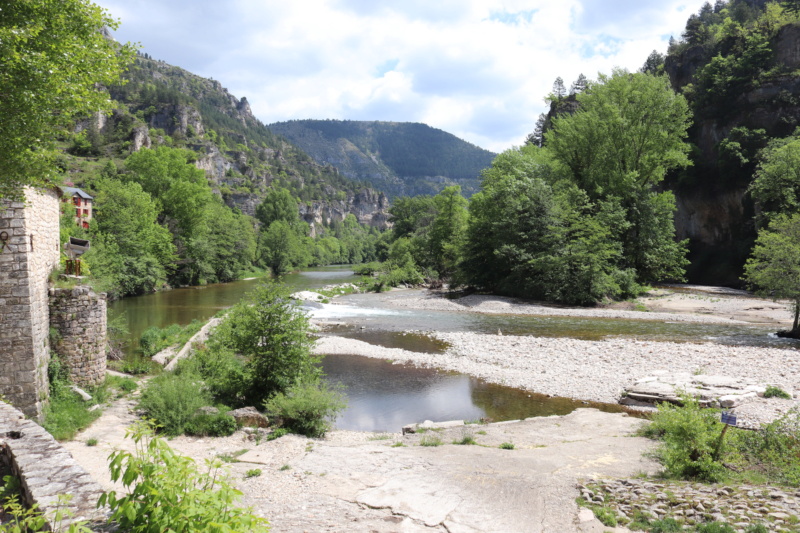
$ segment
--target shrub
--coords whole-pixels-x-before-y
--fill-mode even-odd
[[[279,393],[285,393],[297,383],[319,373],[314,364],[317,360],[311,356],[311,347],[314,341],[308,336],[308,320],[295,301],[290,299],[288,288],[268,280],[259,286],[244,300],[231,309],[224,320],[216,329],[212,343],[212,350],[219,346],[226,347],[245,359],[242,377],[240,402],[244,404],[257,405]]]
[[[265,403],[266,410],[272,415],[280,418],[284,426],[295,432],[311,437],[322,437],[332,427],[332,421],[346,406],[346,401],[341,393],[331,389],[324,383],[317,381],[304,381],[292,387],[285,393],[279,393]]]
[[[746,431],[736,431],[730,441],[729,447],[732,451],[735,459],[747,469],[755,470],[765,475],[770,481],[796,485],[800,484],[800,441],[796,438],[800,431],[800,412],[796,408],[791,410],[780,418],[762,427],[761,431],[756,432]]]
[[[216,414],[199,414],[194,416],[186,423],[184,431],[187,435],[219,437],[228,436],[234,433],[238,428],[236,421],[232,416],[224,413]]]
[[[671,518],[664,518],[662,519],[653,521],[650,525],[649,533],[678,533],[683,531],[682,526],[675,519]]]
[[[659,404],[658,411],[653,417],[651,432],[661,435],[662,443],[655,452],[663,464],[667,474],[673,477],[685,479],[695,479],[712,482],[720,480],[724,472],[724,467],[718,457],[718,446],[723,425],[719,421],[719,411],[715,409],[702,409],[695,398],[686,396],[682,398],[684,406],[677,406],[667,403]]]
[[[110,468],[112,481],[123,483],[127,493],[119,498],[116,491],[105,492],[98,501],[99,506],[108,505],[111,512],[111,519],[119,524],[121,531],[172,531],[176,533],[205,532],[232,532],[245,531],[257,533],[268,532],[267,521],[252,514],[252,510],[239,508],[234,505],[242,493],[231,486],[220,472],[221,463],[217,461],[208,461],[209,472],[201,473],[192,459],[176,454],[164,440],[154,437],[152,428],[141,424],[129,431],[135,443],[135,452],[117,451],[111,455]]]
[[[139,407],[145,411],[146,416],[154,420],[161,428],[165,434],[172,436],[184,433],[186,427],[199,408],[213,404],[211,396],[196,374],[184,373],[164,373],[152,379],[144,390],[140,400]]]
[[[513,443],[509,442],[503,442],[505,443],[501,443],[499,446],[500,449],[511,450],[515,449],[515,445]]]
[[[791,395],[778,387],[777,386],[769,385],[764,393],[764,398],[772,398],[774,397],[784,399],[791,399],[792,397]]]
[[[250,469],[245,473],[245,477],[248,478],[257,477],[261,475],[263,470],[259,469]]]

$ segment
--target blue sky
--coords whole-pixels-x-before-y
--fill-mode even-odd
[[[425,122],[495,152],[521,144],[546,106],[543,100],[559,75],[568,86],[581,73],[594,79],[598,72],[609,73],[614,66],[636,71],[653,49],[665,52],[670,34],[678,38],[690,13],[697,12],[704,0],[345,0],[95,0],[123,23],[115,35],[118,40],[138,42],[146,53],[202,76],[217,79],[237,97],[247,96],[255,115],[265,123],[292,119],[315,118]]]

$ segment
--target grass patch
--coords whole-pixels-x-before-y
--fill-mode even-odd
[[[77,433],[87,427],[102,414],[102,409],[89,410],[95,405],[104,403],[108,397],[105,383],[99,387],[85,389],[92,397],[92,401],[85,401],[71,389],[72,384],[69,380],[69,373],[57,355],[53,354],[48,367],[48,375],[50,382],[50,401],[45,406],[43,412],[43,426],[56,440],[63,441],[73,439]]]
[[[202,328],[204,322],[198,320],[194,320],[184,327],[178,324],[173,324],[164,328],[159,328],[154,326],[147,329],[143,332],[140,338],[140,349],[143,356],[147,357],[151,357],[167,347],[177,345],[183,346],[195,334]]]
[[[471,432],[465,432],[460,439],[453,440],[453,444],[460,445],[477,445],[477,442]]]
[[[499,449],[511,450],[515,449],[515,445],[513,443],[509,442],[504,442],[499,445]]]
[[[249,469],[251,470],[247,470],[245,474],[245,478],[251,478],[260,476],[262,474],[262,470],[260,469]]]
[[[405,447],[406,445],[402,442],[399,441],[392,444],[391,447]]]
[[[266,441],[271,441],[277,439],[290,433],[289,429],[283,428],[278,428],[272,430],[266,437]]]
[[[617,527],[617,518],[615,513],[612,508],[604,507],[596,507],[592,509],[595,516],[604,526],[609,527]]]
[[[238,457],[250,451],[246,449],[242,449],[233,452],[220,454],[217,455],[217,458],[226,463],[233,463],[238,462]]]
[[[285,464],[278,469],[281,471],[286,471],[291,469],[291,466],[287,464]]]
[[[419,445],[426,447],[432,447],[441,446],[443,443],[441,439],[438,435],[434,434],[429,435],[425,434],[420,440]]]
[[[90,447],[92,447],[97,446],[98,442],[98,439],[94,438],[91,438],[86,441],[86,445]]]

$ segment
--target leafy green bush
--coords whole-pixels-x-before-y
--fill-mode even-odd
[[[164,440],[154,437],[152,429],[145,425],[138,425],[129,434],[135,442],[135,452],[117,451],[111,455],[110,468],[112,481],[123,483],[127,493],[119,498],[116,491],[105,492],[101,497],[97,505],[108,505],[111,512],[111,519],[119,525],[121,530],[141,532],[170,531],[177,533],[209,532],[230,533],[246,531],[256,533],[265,533],[268,529],[266,521],[252,514],[252,510],[239,508],[234,505],[242,493],[234,488],[220,472],[222,463],[218,461],[208,461],[209,472],[201,473],[192,459],[176,454]]]
[[[800,411],[796,408],[791,410],[780,418],[762,427],[761,431],[756,432],[748,431],[738,431],[733,433],[728,446],[731,452],[731,461],[748,470],[754,470],[766,476],[769,481],[789,484],[795,486],[800,484],[800,441],[797,437],[800,433]]]
[[[780,388],[776,386],[768,385],[764,394],[764,398],[772,398],[774,397],[784,399],[791,399],[792,397],[791,395]]]
[[[219,437],[232,435],[238,428],[236,421],[232,416],[224,413],[218,413],[216,414],[200,414],[196,415],[189,420],[185,426],[185,432],[187,435]]]
[[[328,387],[325,383],[317,381],[305,381],[291,387],[286,393],[279,393],[265,403],[266,410],[274,417],[280,418],[284,426],[297,433],[312,437],[322,437],[332,426],[332,421],[346,406],[346,401],[341,393]]]
[[[719,409],[702,409],[695,398],[684,396],[682,399],[684,406],[677,406],[667,403],[658,404],[658,412],[654,415],[650,432],[661,435],[662,443],[657,450],[657,455],[663,464],[668,475],[683,479],[695,479],[712,482],[720,480],[724,473],[724,467],[718,457],[717,450],[723,425],[719,421]]]
[[[213,401],[210,394],[197,375],[186,373],[179,374],[173,373],[164,373],[152,379],[142,393],[139,405],[145,412],[147,417],[155,421],[165,434],[172,436],[183,434],[188,424],[200,407],[212,405]]]
[[[675,519],[671,518],[664,518],[662,519],[653,521],[650,525],[649,533],[678,533],[683,531],[682,527]]]

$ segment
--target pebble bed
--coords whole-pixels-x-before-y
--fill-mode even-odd
[[[738,532],[742,532],[751,524],[764,524],[769,532],[800,532],[800,491],[786,491],[771,487],[742,485],[734,487],[675,482],[665,483],[656,483],[646,480],[624,479],[585,483],[576,485],[583,499],[590,507],[609,507],[615,512],[620,523],[628,523],[637,511],[658,519],[670,517],[686,526],[713,521],[729,524]]]

